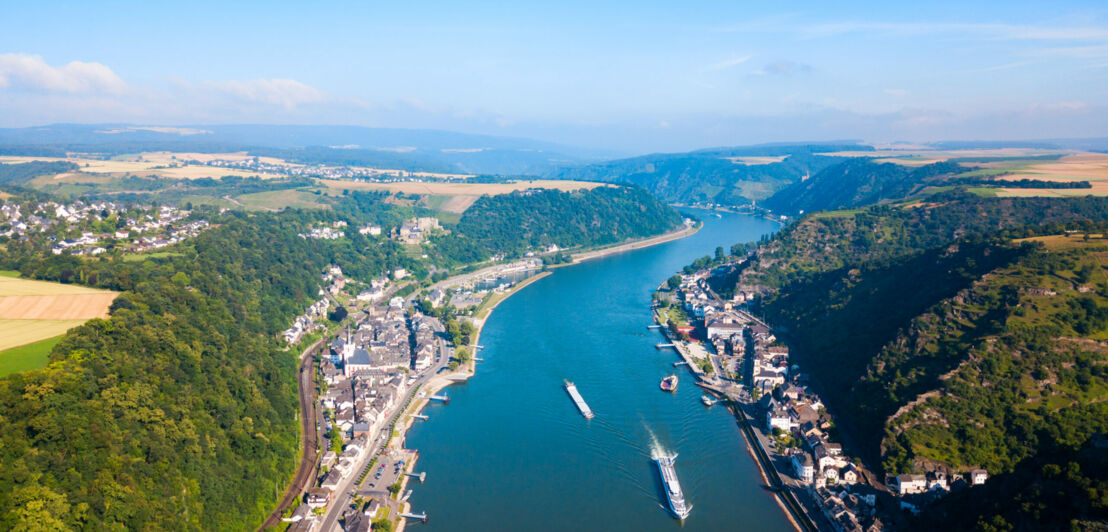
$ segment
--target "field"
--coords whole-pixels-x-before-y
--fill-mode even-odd
[[[108,316],[108,310],[117,293],[78,286],[22,279],[6,275],[0,275],[0,351],[37,342],[64,334],[68,330],[83,323],[89,319]],[[0,352],[0,358],[6,356]]]
[[[313,194],[298,189],[287,189],[239,195],[231,202],[248,209],[278,211],[284,208],[317,209],[330,207],[320,202],[318,197]]]
[[[168,161],[164,159],[148,160],[142,154],[129,161],[124,158],[108,159],[95,159],[79,157],[58,158],[42,157],[1,156],[0,163],[20,163],[32,161],[70,161],[81,167],[79,172],[69,172],[38,179],[41,184],[43,179],[55,182],[88,182],[90,176],[109,177],[123,177],[129,175],[148,177],[153,176],[174,179],[218,178],[229,175],[243,177],[257,176],[262,178],[279,176],[252,171],[197,165],[188,165],[172,168],[158,168],[177,161]]]
[[[48,355],[55,345],[61,340],[62,336],[58,335],[54,337],[6,350],[0,352],[0,377],[11,374],[44,367],[48,361]]]
[[[451,213],[462,213],[482,195],[499,195],[532,188],[553,189],[567,191],[595,188],[601,186],[611,186],[601,183],[594,182],[551,180],[532,180],[509,183],[474,183],[418,182],[374,183],[336,180],[319,180],[323,185],[332,190],[372,190],[387,191],[391,193],[418,194],[425,197],[425,205],[433,209]]]

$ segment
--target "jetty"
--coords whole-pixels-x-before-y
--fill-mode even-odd
[[[573,401],[581,413],[586,419],[590,419],[594,417],[594,414],[582,397],[573,383],[567,380],[564,386]]]

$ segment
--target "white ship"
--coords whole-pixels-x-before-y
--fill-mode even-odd
[[[593,413],[578,391],[574,383],[566,380],[564,386],[581,413],[586,419],[590,419],[594,417]]]
[[[691,507],[687,506],[678,480],[675,472],[674,465],[677,454],[669,455],[670,456],[663,455],[655,459],[661,474],[662,479],[668,500],[670,509],[677,518],[684,520],[690,513]]]

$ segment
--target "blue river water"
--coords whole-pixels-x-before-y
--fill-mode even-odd
[[[407,446],[421,451],[416,469],[427,473],[426,483],[410,482],[412,510],[429,514],[428,524],[409,523],[413,530],[527,530],[531,531],[600,530],[792,530],[784,515],[767,491],[733,417],[722,407],[705,408],[689,371],[678,368],[680,383],[675,395],[659,391],[659,379],[674,372],[675,352],[655,349],[661,334],[646,327],[652,323],[649,307],[652,289],[693,259],[776,230],[778,224],[750,216],[693,211],[706,225],[692,237],[563,268],[525,288],[501,304],[486,323],[479,342],[485,347],[475,378],[446,390],[453,400],[447,405],[431,404],[424,411],[431,419],[416,423],[408,433]],[[679,454],[675,467],[692,512],[683,525],[667,512],[660,476],[650,457],[656,447]],[[597,416],[591,420],[583,419],[562,386],[564,378],[574,382]]]

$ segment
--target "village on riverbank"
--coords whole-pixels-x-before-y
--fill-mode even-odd
[[[763,477],[799,530],[880,531],[898,523],[904,511],[913,512],[953,489],[984,483],[988,477],[986,470],[974,470],[964,477],[949,478],[941,473],[891,476],[883,481],[845,451],[835,424],[819,395],[809,386],[809,376],[789,357],[789,347],[774,334],[772,327],[751,313],[748,305],[756,293],[739,288],[731,298],[723,298],[712,289],[711,277],[728,277],[749,258],[738,248],[726,257],[720,248],[714,261],[709,257],[659,286],[654,296],[653,313],[656,325],[665,339],[658,349],[674,348],[682,359],[673,366],[687,366],[703,389],[723,401],[738,420]]]

